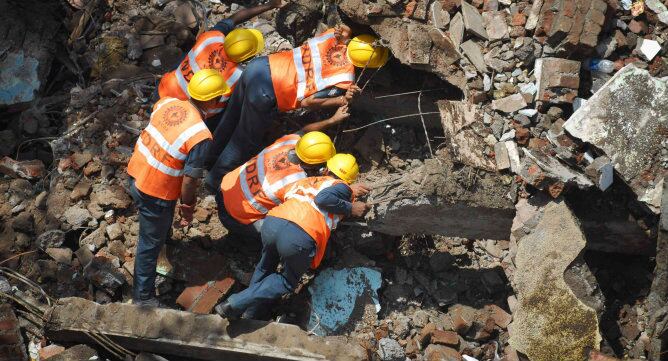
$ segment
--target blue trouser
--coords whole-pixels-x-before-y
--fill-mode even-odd
[[[206,184],[210,191],[215,192],[219,187],[223,176],[260,152],[263,146],[263,138],[277,111],[277,103],[272,81],[268,58],[263,56],[251,61],[246,67],[229,100],[224,113],[213,134],[213,142],[210,148],[208,163],[211,167],[206,179]]]
[[[220,190],[216,193],[215,198],[217,205],[219,218],[224,227],[229,231],[243,236],[251,237],[255,239],[260,239],[260,230],[264,220],[263,219],[247,225],[239,222],[228,213],[225,207],[223,195]]]
[[[299,226],[289,221],[277,217],[267,216],[262,226],[261,233],[263,246],[261,258],[256,267],[248,288],[241,292],[231,295],[228,300],[234,311],[239,312],[244,312],[247,317],[253,318],[262,307],[288,293],[292,292],[301,278],[302,274],[308,270],[312,259],[316,251],[315,241]],[[275,271],[279,261],[283,264],[283,270],[280,274]]]
[[[139,236],[135,259],[134,272],[133,295],[133,300],[146,300],[155,297],[155,290],[156,268],[159,254],[170,232],[175,209],[176,201],[168,201],[159,199],[145,194],[135,187],[134,179],[130,178],[130,192],[139,214]]]

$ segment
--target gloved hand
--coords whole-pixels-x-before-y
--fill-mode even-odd
[[[181,227],[185,227],[191,224],[193,220],[194,213],[195,207],[194,205],[180,204],[178,207],[180,216],[181,218],[179,225]]]

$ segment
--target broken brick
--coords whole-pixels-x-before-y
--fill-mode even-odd
[[[431,343],[434,344],[456,347],[459,345],[459,335],[455,332],[451,331],[433,330],[431,338]]]
[[[177,299],[176,303],[180,305],[188,311],[200,314],[209,314],[218,302],[230,292],[235,283],[235,280],[231,278],[227,278],[217,281],[211,281],[203,285],[189,287],[184,290]]]

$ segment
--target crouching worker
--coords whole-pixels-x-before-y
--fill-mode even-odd
[[[221,222],[229,231],[259,239],[261,226],[266,215],[270,210],[279,205],[290,185],[299,180],[311,176],[317,176],[328,160],[336,153],[334,145],[329,136],[316,130],[303,135],[297,134],[290,134],[280,138],[249,161],[225,176],[222,181],[220,190],[216,195],[219,215]]]
[[[174,98],[162,98],[154,105],[149,124],[142,132],[137,142],[127,169],[130,176],[130,190],[139,214],[140,230],[135,262],[133,296],[133,303],[142,305],[158,306],[159,302],[155,297],[156,266],[159,253],[169,234],[177,201],[180,197],[181,226],[185,226],[192,221],[199,179],[204,176],[205,158],[213,136],[203,121],[206,107],[218,101],[227,88],[224,79],[216,69],[205,69],[196,73],[187,86],[192,98],[188,100],[181,100]]]
[[[286,193],[284,202],[268,212],[261,229],[261,234],[263,246],[261,258],[256,267],[248,288],[241,292],[231,295],[227,301],[216,306],[216,312],[224,318],[236,318],[243,314],[243,318],[256,318],[259,312],[266,308],[283,295],[292,292],[309,266],[313,269],[317,268],[323,259],[330,235],[342,218],[349,216],[360,217],[369,209],[365,202],[355,201],[356,197],[368,193],[368,189],[361,185],[349,185],[356,180],[359,170],[355,158],[348,154],[337,154],[327,162],[326,176],[305,178],[294,183]],[[279,262],[284,266],[281,273],[275,272]]]

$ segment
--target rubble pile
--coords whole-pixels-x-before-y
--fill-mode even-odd
[[[372,76],[367,88],[352,105],[352,116],[337,139],[337,148],[353,152],[362,160],[363,180],[373,188],[367,200],[373,207],[365,219],[342,222],[319,273],[305,276],[301,287],[266,317],[290,318],[308,332],[266,323],[247,325],[250,343],[284,335],[285,349],[259,347],[252,352],[269,357],[314,357],[323,349],[341,359],[398,360],[581,360],[591,348],[616,357],[660,359],[666,330],[665,232],[668,162],[668,9],[665,1],[561,0],[339,0],[335,2],[294,0],[243,25],[260,29],[267,41],[264,54],[294,47],[324,28],[343,21],[354,29],[372,29],[391,50],[394,59]],[[133,326],[137,310],[126,304],[131,296],[139,223],[127,186],[126,166],[140,131],[148,124],[151,100],[160,75],[174,68],[200,31],[255,1],[240,2],[161,0],[145,2],[135,0],[47,2],[35,16],[21,23],[19,13],[33,2],[7,1],[0,5],[1,28],[15,28],[7,47],[0,46],[0,112],[0,174],[0,266],[18,271],[55,299],[78,297],[51,307],[47,342],[33,325],[21,336],[28,320],[8,306],[0,307],[0,340],[10,340],[0,353],[41,354],[64,360],[112,355],[86,338],[87,326],[76,317],[78,307],[114,316],[119,309]],[[164,307],[190,311],[159,310],[166,318],[216,328],[224,321],[208,315],[219,300],[250,280],[260,245],[230,236],[217,218],[215,199],[202,187],[192,227],[175,228],[159,260],[157,290]],[[218,351],[208,356],[239,352],[229,342],[244,330],[227,330],[204,343],[203,333],[184,335],[144,317],[147,328],[133,329],[111,321],[99,327],[100,333],[129,339],[130,349],[162,332],[172,356],[185,356],[177,345]],[[40,290],[0,274],[0,291],[37,303],[46,300]],[[283,117],[280,132],[295,131],[295,124],[322,115],[297,112]],[[328,302],[343,310],[334,319],[320,320],[319,310],[330,308]],[[15,41],[30,33],[36,20],[44,26],[34,41]],[[328,287],[346,288],[346,297],[327,297]],[[384,122],[390,116],[427,112],[424,116]],[[139,351],[167,353],[154,343]],[[5,69],[26,75],[7,78]],[[653,256],[658,269],[652,283]],[[160,357],[139,354],[136,360]],[[293,342],[308,344],[295,351]],[[336,355],[337,346],[349,352]]]

